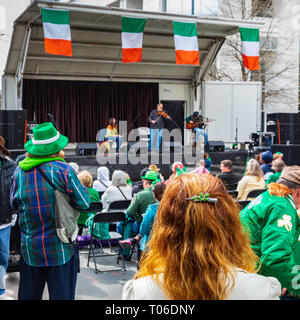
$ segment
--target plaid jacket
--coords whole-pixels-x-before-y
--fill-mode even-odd
[[[10,199],[12,207],[18,210],[20,230],[21,230],[21,243],[22,255],[26,263],[31,266],[52,266],[66,264],[73,254],[73,249],[72,245],[61,242],[56,233],[55,218],[55,201],[54,190],[45,180],[36,168],[26,171],[23,170],[18,166],[15,171],[11,191]],[[66,163],[60,161],[50,161],[39,166],[59,190],[69,195],[75,204],[81,209],[85,209],[89,207],[90,203],[90,199],[88,191],[79,181],[74,170]]]

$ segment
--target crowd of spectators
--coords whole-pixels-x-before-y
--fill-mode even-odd
[[[49,291],[49,298],[54,300],[75,299],[78,264],[78,249],[73,242],[63,243],[57,235],[55,220],[56,201],[55,194],[57,190],[67,195],[81,212],[77,222],[79,226],[84,226],[90,233],[96,211],[87,212],[92,202],[102,202],[104,212],[109,212],[110,203],[121,200],[129,200],[130,204],[126,210],[126,222],[116,225],[116,231],[124,236],[119,243],[124,259],[130,260],[130,250],[137,244],[138,265],[135,278],[126,283],[123,289],[123,299],[173,299],[177,300],[194,299],[299,299],[300,290],[293,280],[300,272],[295,266],[300,264],[300,248],[299,244],[300,220],[298,213],[300,209],[300,166],[285,166],[282,154],[267,151],[260,154],[259,160],[251,158],[247,163],[244,174],[235,173],[232,161],[224,159],[220,165],[220,174],[213,173],[211,159],[207,153],[191,172],[180,162],[176,162],[171,166],[172,174],[168,177],[164,177],[157,166],[152,164],[140,171],[140,180],[132,184],[129,173],[119,170],[111,172],[104,166],[98,168],[95,181],[89,171],[83,170],[75,163],[67,163],[62,152],[69,140],[58,132],[50,122],[34,127],[33,138],[25,144],[26,157],[16,165],[11,159],[2,137],[0,137],[0,167],[2,192],[0,196],[0,245],[6,250],[0,250],[0,299],[6,298],[4,277],[7,266],[8,242],[13,213],[17,213],[21,232],[21,264],[18,300],[41,300],[46,283]],[[103,239],[110,239],[109,223],[100,223],[95,230],[95,235]],[[238,201],[247,199],[249,192],[260,189],[262,193],[241,210]],[[236,199],[227,191],[233,187],[237,192]]]

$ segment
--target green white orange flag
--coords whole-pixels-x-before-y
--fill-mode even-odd
[[[200,64],[199,55],[197,35],[197,28],[196,23],[189,23],[183,22],[173,21],[174,37],[176,57],[176,64],[187,64],[198,65]]]
[[[72,48],[71,39],[70,22],[69,11],[58,10],[50,9],[46,9],[42,8],[41,10],[43,26],[44,34],[44,41],[45,51],[50,54],[57,55],[72,56]]]
[[[142,52],[143,36],[144,28],[146,23],[146,19],[138,18],[122,17],[122,23],[121,21],[122,29],[122,62],[125,63],[142,62]]]
[[[251,28],[242,28],[240,27],[239,29],[241,37],[242,45],[242,54],[244,66],[250,70],[259,70],[259,50],[260,46],[259,39],[259,29]]]

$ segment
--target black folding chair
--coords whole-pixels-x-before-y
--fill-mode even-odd
[[[261,194],[262,193],[266,191],[266,189],[256,189],[258,190],[253,190],[248,193],[246,201],[248,198],[255,198]]]
[[[112,271],[116,271],[121,270],[126,271],[126,269],[123,254],[122,256],[122,251],[120,245],[118,251],[115,251],[112,249],[110,241],[115,240],[121,240],[124,236],[116,232],[109,232],[111,237],[110,239],[102,239],[94,234],[95,225],[98,223],[126,222],[125,221],[126,216],[124,211],[112,211],[110,212],[102,212],[98,213],[94,216],[93,221],[91,233],[91,238],[89,247],[88,258],[87,266],[89,266],[89,262],[91,255],[93,258],[95,269],[95,273],[101,272]],[[120,257],[121,255],[122,263],[122,268],[118,268],[101,270],[97,269],[96,257],[114,256],[118,255],[117,264],[119,264]],[[110,252],[105,252],[102,246],[101,241],[108,241],[109,246],[110,248]],[[96,255],[95,250],[96,246],[93,240],[99,240],[100,246],[100,254]],[[91,254],[92,251],[92,255]]]
[[[233,198],[237,198],[238,195],[238,191],[236,190],[229,190],[228,192]]]
[[[92,212],[94,211],[101,212],[103,208],[103,206],[102,202],[98,201],[94,201],[96,202],[91,202],[90,207],[86,209],[82,210],[79,211],[81,212]],[[88,228],[86,225],[78,224],[79,229],[79,233],[81,233],[83,229]]]
[[[251,201],[247,200],[241,200],[236,202],[240,205],[241,209],[241,210],[245,208]]]
[[[115,201],[109,204],[108,211],[116,210],[120,211],[118,210],[124,210],[126,211],[129,206],[131,202],[131,200],[117,200],[119,201]]]
[[[231,190],[236,190],[237,188],[238,183],[237,185],[237,183],[233,184],[228,184],[224,183],[226,190],[230,191]]]

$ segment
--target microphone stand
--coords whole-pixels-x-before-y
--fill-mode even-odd
[[[50,120],[59,133],[61,134],[60,130],[59,130],[57,125],[55,121],[54,120],[54,116],[52,114],[48,113],[48,118],[49,116]]]

